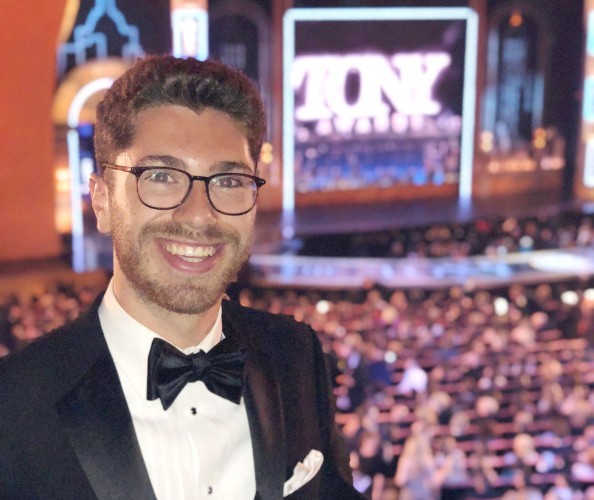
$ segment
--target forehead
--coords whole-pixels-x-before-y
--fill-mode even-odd
[[[246,163],[253,167],[250,157],[247,136],[238,123],[225,113],[211,108],[204,108],[198,112],[182,106],[166,105],[140,110],[133,121],[134,132],[132,142],[125,154],[134,162],[145,156],[153,156],[166,155],[178,158],[190,166],[194,163],[211,163],[223,161],[233,161]]]

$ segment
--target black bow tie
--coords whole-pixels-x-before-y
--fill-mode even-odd
[[[242,392],[245,354],[235,349],[229,353],[229,348],[233,348],[229,339],[224,339],[207,353],[200,351],[194,354],[187,355],[180,351],[170,344],[156,337],[152,343],[148,359],[148,372],[147,399],[152,401],[158,398],[161,400],[164,410],[168,409],[188,382],[202,381],[211,392],[239,405]]]

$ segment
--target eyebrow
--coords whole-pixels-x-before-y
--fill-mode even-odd
[[[148,155],[143,157],[137,162],[137,166],[157,166],[162,165],[168,167],[180,169],[186,171],[188,170],[186,163],[182,160],[176,157],[169,155]],[[215,173],[236,171],[254,174],[254,168],[242,161],[221,161],[213,163],[209,166],[209,170]]]
[[[168,167],[181,169],[186,171],[186,166],[184,162],[178,158],[170,155],[147,155],[138,160],[137,165],[140,166],[152,166],[163,165]]]
[[[216,172],[223,172],[238,171],[253,174],[255,170],[250,166],[244,162],[228,161],[222,161],[214,163],[210,166],[210,170]]]

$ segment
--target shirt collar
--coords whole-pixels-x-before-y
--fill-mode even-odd
[[[113,279],[106,290],[98,311],[101,325],[110,353],[113,359],[120,377],[124,376],[128,378],[135,390],[146,400],[148,361],[148,356],[153,339],[162,337],[143,325],[128,314],[118,302],[113,290]],[[193,353],[201,350],[207,352],[215,346],[224,336],[222,330],[222,311],[220,306],[217,317],[211,330],[199,344],[180,350],[187,354]]]

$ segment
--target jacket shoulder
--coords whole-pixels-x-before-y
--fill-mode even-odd
[[[92,310],[82,314],[75,320],[44,335],[27,346],[0,359],[0,390],[4,392],[35,391],[34,387],[53,388],[60,390],[64,383],[70,383],[73,375],[87,367],[101,341],[100,326],[96,310]]]
[[[246,307],[231,301],[223,301],[223,313],[231,316],[235,324],[240,326],[248,331],[254,331],[261,335],[281,336],[287,339],[302,339],[306,338],[310,341],[312,336],[317,338],[316,334],[310,325],[296,320],[291,316],[283,314],[277,314],[266,311]]]

